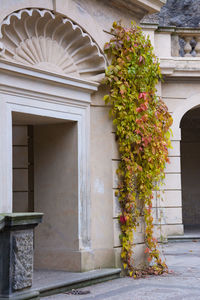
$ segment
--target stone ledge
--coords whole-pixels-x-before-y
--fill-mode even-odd
[[[162,75],[169,78],[171,77],[182,78],[199,78],[200,72],[200,58],[198,57],[160,57],[160,64]]]
[[[90,285],[99,283],[119,278],[121,273],[121,269],[117,268],[115,269],[102,269],[90,271],[89,272],[77,273],[53,271],[55,275],[56,281],[52,280],[52,283],[49,283],[47,280],[42,282],[42,280],[41,279],[34,283],[34,288],[38,290],[40,293],[41,297],[58,294],[61,293],[74,289],[85,287]],[[48,278],[48,270],[47,273],[46,278]],[[59,276],[59,272],[60,274],[60,279]],[[64,274],[64,278],[63,280],[63,276]],[[50,270],[49,273],[51,272]]]
[[[0,214],[0,229],[1,227],[1,223],[4,228],[4,226],[9,227],[17,226],[32,225],[36,224],[41,223],[43,215],[43,213],[7,213],[3,214]]]
[[[161,8],[166,2],[165,0],[134,0],[130,1],[132,2],[139,5],[144,7],[149,13],[152,13],[159,12]]]
[[[4,228],[5,224],[5,217],[4,216],[0,216],[0,230],[2,230]]]
[[[37,300],[41,299],[39,297],[39,292],[37,291],[29,291],[31,292],[23,293],[24,294],[18,293],[19,294],[12,295],[9,297],[0,297],[0,300],[29,300],[27,299],[33,300]]]
[[[169,243],[178,242],[190,242],[196,240],[194,241],[199,240],[200,240],[200,236],[195,236],[197,235],[190,236],[184,235],[182,236],[168,236],[168,238],[167,239]]]

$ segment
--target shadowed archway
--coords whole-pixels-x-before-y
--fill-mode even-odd
[[[192,230],[192,231],[200,229],[200,107],[195,107],[187,112],[183,117],[180,124],[181,130],[181,163],[182,199],[182,206],[183,222],[185,231]]]

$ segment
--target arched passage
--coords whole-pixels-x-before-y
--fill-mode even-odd
[[[182,199],[182,208],[183,222],[185,231],[190,230],[194,230],[200,227],[200,186],[199,182],[200,176],[200,107],[195,107],[187,112],[183,117],[180,124],[181,130],[181,141],[180,145],[181,151],[181,163]]]
[[[166,187],[166,195],[170,194],[170,199],[171,203],[174,207],[178,204],[179,209],[180,220],[183,225],[180,226],[179,227],[180,230],[177,229],[177,224],[173,223],[167,235],[176,235],[183,234],[183,230],[184,230],[183,226],[185,223],[184,214],[185,214],[183,210],[186,209],[184,205],[185,194],[184,189],[184,184],[186,180],[186,176],[184,182],[184,173],[187,177],[187,167],[185,164],[187,164],[187,159],[184,164],[184,160],[184,156],[190,156],[190,148],[189,150],[185,148],[184,154],[182,148],[184,142],[184,138],[185,134],[183,133],[184,129],[181,127],[186,127],[187,125],[184,126],[184,118],[189,111],[189,116],[193,115],[194,110],[198,116],[197,108],[199,112],[200,102],[200,94],[196,94],[186,99],[183,103],[182,101],[179,106],[177,106],[172,115],[173,119],[172,131],[173,133],[172,138],[172,144],[173,148],[170,152],[170,156],[171,163],[170,168],[176,175],[176,179],[173,179],[173,184],[169,186],[169,181]],[[175,215],[178,215],[178,210],[175,211]],[[198,165],[196,161],[195,166]],[[166,174],[169,176],[172,176],[170,174]],[[188,226],[184,226],[185,227],[189,228]]]

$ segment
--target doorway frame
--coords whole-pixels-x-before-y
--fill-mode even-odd
[[[181,129],[180,124],[181,126],[181,121],[184,115],[190,110],[200,106],[200,93],[196,93],[195,95],[188,97],[184,103],[180,103],[180,104],[181,105],[177,106],[172,115],[173,119],[172,130],[173,135],[172,136],[172,142],[176,142],[177,146],[176,147],[178,150],[178,154],[179,164],[181,164],[180,141],[181,142],[182,139],[181,134]],[[182,206],[182,183],[180,179],[181,204],[181,209],[183,209]],[[182,234],[184,234],[183,218],[182,221]],[[180,172],[180,178],[181,176],[181,170]]]
[[[0,212],[4,213],[8,213],[12,212],[12,112],[17,112],[55,118],[65,120],[76,121],[78,130],[78,231],[79,249],[84,250],[91,248],[90,212],[91,208],[90,191],[90,175],[89,164],[90,142],[90,113],[91,93],[97,91],[98,87],[97,83],[52,73],[24,67],[17,64],[6,62],[0,59],[0,80],[1,82],[0,89],[0,149]]]

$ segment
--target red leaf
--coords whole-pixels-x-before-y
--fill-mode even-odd
[[[126,216],[121,215],[120,218],[120,223],[124,225],[126,222],[126,218],[127,220]]]
[[[137,129],[134,131],[138,134],[141,134],[141,131],[138,129]]]
[[[142,111],[141,107],[138,107],[136,110],[136,112],[141,112]]]
[[[146,100],[147,94],[146,92],[143,92],[139,93],[139,99],[144,98],[142,99]]]
[[[147,258],[148,262],[151,262],[152,259],[153,258],[149,257]]]

